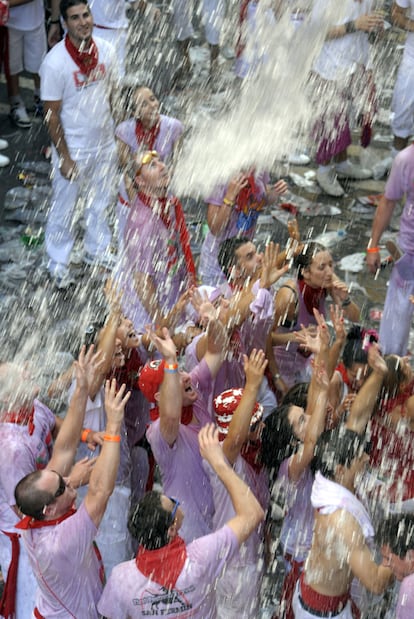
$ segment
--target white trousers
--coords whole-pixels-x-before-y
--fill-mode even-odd
[[[202,5],[202,22],[204,26],[206,39],[210,45],[218,45],[220,41],[220,34],[222,29],[226,8],[226,0],[203,0]],[[194,6],[193,0],[173,0],[172,6],[173,8],[173,17],[177,40],[182,41],[194,37],[194,30],[192,25],[192,21]]]
[[[304,609],[300,603],[299,596],[300,583],[298,580],[296,587],[293,598],[292,607],[294,614],[295,619],[315,619],[317,616]],[[333,616],[334,619],[353,619],[352,611],[350,602],[348,602],[344,609],[338,614]]]
[[[400,65],[398,71],[393,94],[392,104],[391,108],[394,114],[391,125],[393,133],[396,137],[407,138],[412,135],[414,128],[414,59],[411,55],[404,54]]]
[[[85,223],[84,247],[86,252],[94,257],[98,257],[107,251],[111,242],[112,236],[107,220],[107,209],[114,204],[116,188],[116,155],[115,144],[102,148],[96,152],[87,154],[80,152],[74,159],[79,167],[79,177],[73,182],[66,180],[60,173],[57,154],[54,149],[52,154],[53,176],[53,198],[46,226],[45,235],[46,250],[49,257],[49,271],[53,274],[58,264],[68,266],[74,243],[74,224],[76,220],[76,206],[83,215]]]

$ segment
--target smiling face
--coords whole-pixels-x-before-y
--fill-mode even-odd
[[[132,103],[134,111],[134,117],[138,120],[140,120],[145,129],[149,129],[155,126],[158,122],[160,117],[159,110],[159,102],[152,91],[146,87],[141,87],[136,90],[133,96]]]
[[[333,260],[329,251],[320,251],[315,254],[310,265],[310,266],[304,268],[302,272],[303,279],[307,285],[313,288],[327,288],[332,287],[334,270],[333,265]]]
[[[193,404],[197,400],[198,394],[194,389],[191,383],[191,378],[189,373],[183,371],[180,371],[180,377],[182,389],[182,406],[189,406]]]
[[[138,347],[140,343],[140,339],[135,330],[132,321],[123,315],[120,319],[119,325],[116,332],[116,338],[118,339],[124,353],[130,349]]]
[[[159,156],[151,151],[147,151],[137,155],[136,161],[138,172],[135,178],[135,182],[138,188],[139,189],[151,195],[158,195],[165,194],[170,182],[170,175],[167,166],[160,160]]]
[[[75,47],[79,48],[83,42],[88,44],[91,40],[93,27],[93,18],[90,10],[88,4],[77,4],[77,5],[69,7],[66,12],[66,17],[64,22],[68,35]]]
[[[235,270],[236,278],[241,277],[245,278],[250,277],[255,274],[262,264],[262,254],[258,253],[253,242],[247,242],[242,245],[236,250],[235,255],[237,260]]]

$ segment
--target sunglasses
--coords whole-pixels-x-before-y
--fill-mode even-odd
[[[175,519],[178,508],[180,505],[180,501],[172,497],[168,497],[169,499],[174,505],[173,509],[171,513],[171,521],[173,522]]]
[[[157,151],[153,150],[153,151],[146,152],[141,158],[139,165],[142,166],[148,164],[155,158],[159,158],[159,155]]]
[[[65,490],[66,492],[67,485],[64,479],[60,474],[55,471],[54,471],[58,476],[59,480],[59,484],[58,488],[53,496],[53,500],[50,502],[52,502],[59,497],[64,494]]]

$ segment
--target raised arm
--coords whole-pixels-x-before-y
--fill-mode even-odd
[[[353,401],[346,424],[347,428],[359,434],[363,433],[372,414],[384,377],[387,372],[387,367],[385,362],[381,355],[377,344],[373,343],[369,346],[368,355],[368,363],[372,371],[370,375],[364,383]]]
[[[200,430],[198,436],[201,456],[209,463],[226,489],[230,496],[234,509],[236,513],[235,517],[226,523],[234,532],[240,545],[245,541],[264,518],[264,512],[251,490],[234,471],[226,461],[218,439],[218,429],[214,428],[214,424],[209,424]]]
[[[105,511],[108,500],[114,488],[119,466],[120,455],[121,428],[124,415],[124,409],[131,393],[125,393],[126,388],[123,384],[117,393],[116,388],[116,379],[105,382],[105,408],[107,419],[103,445],[90,476],[88,491],[84,501],[87,512],[97,527],[99,526]]]
[[[85,411],[88,394],[89,385],[96,370],[98,357],[93,351],[92,345],[86,354],[85,347],[82,347],[78,360],[74,364],[76,376],[76,387],[70,402],[69,408],[66,415],[59,432],[54,446],[52,456],[46,468],[59,472],[62,476],[68,476],[72,467],[81,432]]]
[[[223,451],[229,463],[233,465],[235,461],[248,437],[251,419],[253,410],[257,401],[257,397],[267,363],[264,352],[260,350],[253,349],[249,358],[244,354],[244,369],[246,377],[246,382],[241,400],[234,413],[230,424],[228,433],[223,442]]]
[[[368,244],[366,258],[366,263],[371,273],[375,274],[380,267],[381,260],[378,246],[382,235],[390,223],[397,201],[395,200],[390,200],[383,195],[376,210],[372,226],[371,237]]]

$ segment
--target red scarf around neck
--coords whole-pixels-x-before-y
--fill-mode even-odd
[[[177,536],[170,542],[161,548],[154,550],[148,550],[141,546],[138,549],[136,557],[136,564],[139,571],[145,576],[155,582],[170,590],[174,588],[177,580],[183,569],[187,556],[185,542],[181,537]]]
[[[187,274],[190,280],[189,285],[196,285],[196,272],[195,265],[191,250],[189,233],[186,224],[183,209],[179,200],[175,197],[153,198],[141,192],[138,192],[138,198],[144,205],[153,210],[159,204],[159,209],[157,213],[167,229],[172,232],[172,220],[167,207],[169,202],[170,207],[174,207],[175,213],[175,222],[174,227],[175,231],[179,236],[181,248],[184,258]],[[168,271],[175,265],[178,259],[177,253],[172,243],[168,248],[169,261],[167,267]]]
[[[98,49],[93,39],[91,38],[90,44],[86,51],[79,51],[73,43],[67,34],[65,37],[65,46],[69,54],[84,75],[89,76],[93,70],[97,67],[98,61]]]
[[[140,120],[136,120],[135,129],[136,140],[140,147],[144,147],[148,150],[154,150],[155,143],[160,131],[160,120],[154,126],[149,129],[144,128],[143,124]]]
[[[236,210],[242,212],[247,212],[250,201],[255,198],[259,191],[255,182],[254,174],[253,173],[248,176],[248,182],[246,186],[241,189],[236,199]]]
[[[27,425],[28,429],[29,435],[33,434],[35,428],[34,421],[34,405],[32,408],[22,407],[16,411],[10,411],[0,414],[0,422],[7,423],[13,423],[21,425]]]
[[[342,362],[336,367],[336,371],[340,373],[344,383],[351,389],[352,389],[351,381],[350,380],[347,373],[347,370],[344,364]]]
[[[310,315],[313,316],[313,308],[319,309],[321,301],[325,298],[326,294],[326,290],[323,288],[313,288],[306,284],[305,279],[298,279],[299,289],[301,293],[307,310]]]
[[[14,527],[21,530],[36,529],[52,526],[58,525],[59,524],[76,513],[76,508],[71,508],[66,513],[59,517],[54,519],[48,520],[36,520],[30,516],[26,516]]]

